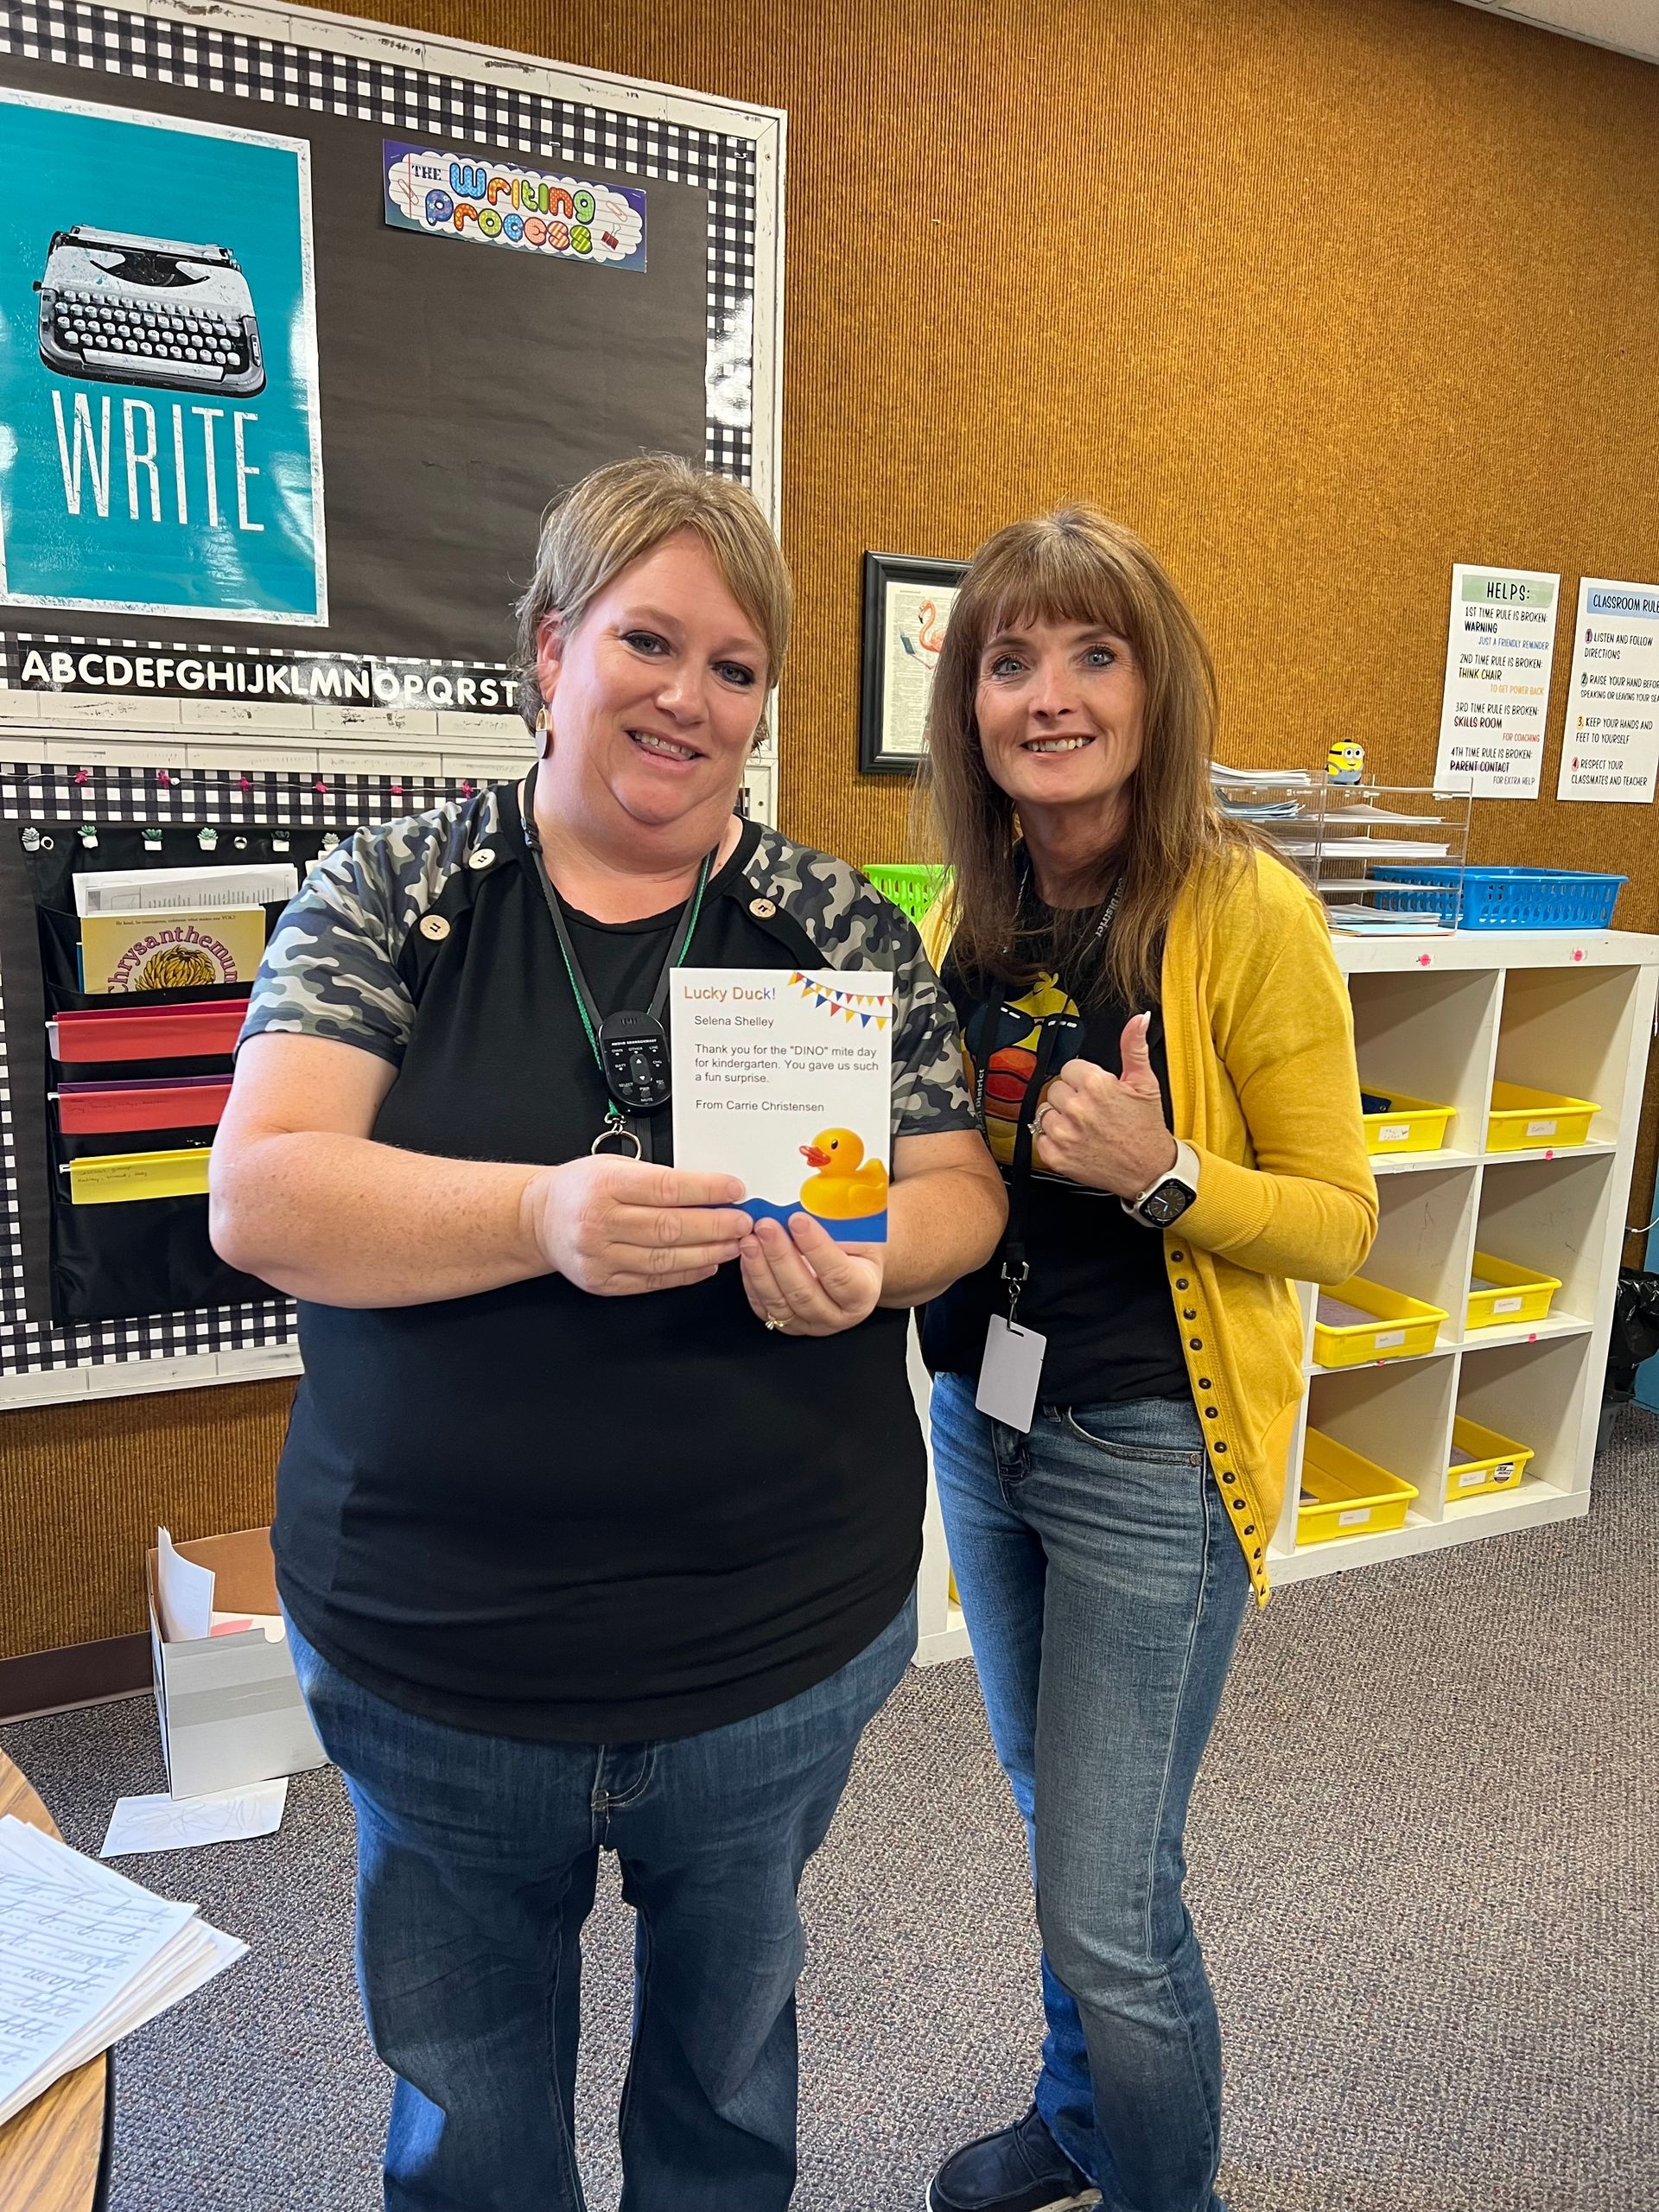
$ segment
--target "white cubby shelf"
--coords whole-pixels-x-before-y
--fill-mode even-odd
[[[1443,1148],[1376,1158],[1380,1227],[1363,1275],[1447,1311],[1433,1351],[1342,1369],[1322,1369],[1312,1357],[1315,1286],[1303,1284],[1305,1391],[1268,1567],[1274,1586],[1587,1513],[1602,1389],[1659,981],[1659,938],[1606,931],[1551,931],[1390,938],[1333,937],[1333,950],[1350,986],[1361,1084],[1454,1107]],[[1400,1529],[1300,1545],[1295,1541],[1302,1456],[1309,1422],[1414,1486],[1419,1493]],[[1583,1144],[1510,1151],[1488,1149],[1486,1118],[1495,1081],[1595,1102],[1598,1109]],[[1467,1288],[1477,1249],[1561,1280],[1545,1319],[1471,1330],[1465,1325]],[[1452,1424],[1460,1414],[1530,1448],[1534,1455],[1514,1489],[1459,1498],[1446,1496]],[[969,1639],[949,1592],[949,1566],[936,1500],[931,1496],[920,1586],[920,1663],[966,1656]],[[913,1351],[912,1371],[924,1407],[925,1378]]]

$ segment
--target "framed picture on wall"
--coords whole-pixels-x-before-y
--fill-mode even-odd
[[[859,766],[861,773],[914,774],[925,759],[926,717],[934,671],[966,563],[867,552],[863,562],[863,610]]]

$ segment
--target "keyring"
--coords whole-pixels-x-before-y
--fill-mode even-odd
[[[590,1155],[602,1155],[607,1154],[614,1143],[620,1156],[639,1160],[642,1157],[642,1145],[638,1133],[624,1121],[619,1119],[607,1124],[596,1135],[590,1145]],[[631,1153],[620,1151],[622,1146],[632,1146]]]

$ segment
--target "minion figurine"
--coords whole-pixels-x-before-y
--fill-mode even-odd
[[[1329,783],[1345,785],[1359,783],[1363,776],[1364,761],[1363,747],[1351,741],[1337,741],[1331,744],[1327,755],[1325,773]]]

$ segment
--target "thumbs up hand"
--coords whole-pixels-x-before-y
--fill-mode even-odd
[[[1160,1093],[1147,1045],[1149,1013],[1131,1017],[1119,1041],[1122,1074],[1115,1077],[1094,1062],[1075,1058],[1046,1089],[1033,1123],[1036,1163],[1042,1170],[1124,1198],[1135,1199],[1175,1164],[1178,1147],[1165,1121]]]

